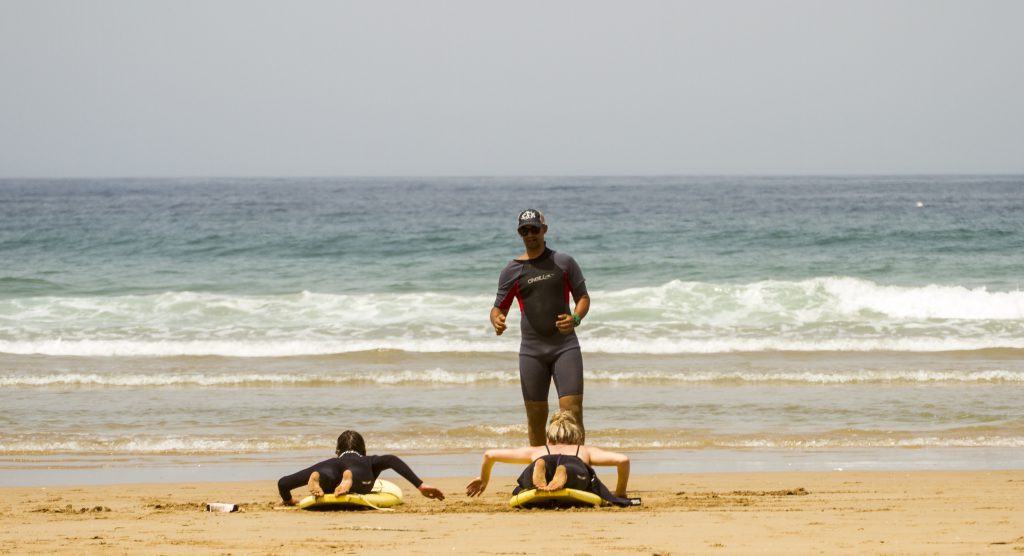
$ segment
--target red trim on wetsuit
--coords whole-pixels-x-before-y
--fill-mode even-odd
[[[511,302],[513,298],[518,298],[519,305],[521,313],[524,311],[523,301],[521,296],[519,296],[519,285],[518,280],[516,282],[499,305],[499,309],[506,311],[511,307]]]

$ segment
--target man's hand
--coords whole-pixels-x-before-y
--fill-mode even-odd
[[[575,321],[571,314],[559,314],[555,324],[561,334],[566,335],[572,332],[575,327]]]
[[[498,311],[491,312],[491,323],[497,335],[499,336],[503,334],[507,327],[506,324],[506,315],[505,315]]]

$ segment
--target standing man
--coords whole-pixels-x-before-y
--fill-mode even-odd
[[[532,446],[545,445],[545,429],[548,411],[548,392],[553,378],[559,399],[559,408],[573,412],[582,428],[583,366],[580,344],[574,330],[588,313],[590,302],[581,268],[571,256],[547,248],[544,237],[548,229],[543,214],[536,209],[526,209],[518,215],[518,232],[525,246],[525,252],[506,266],[500,275],[496,300],[490,312],[490,322],[498,336],[506,330],[506,317],[514,298],[518,298],[521,315],[521,344],[519,358],[521,386],[527,415],[529,440]],[[576,308],[570,311],[570,295]]]

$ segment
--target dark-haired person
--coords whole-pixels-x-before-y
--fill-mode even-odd
[[[543,446],[548,412],[548,393],[553,379],[557,391],[560,409],[571,411],[582,428],[583,422],[583,361],[579,342],[574,330],[589,312],[590,300],[581,268],[571,256],[548,248],[544,239],[548,228],[543,214],[535,209],[526,209],[518,215],[517,230],[525,248],[524,253],[507,264],[500,274],[496,299],[490,311],[490,322],[498,336],[506,330],[506,317],[514,299],[519,298],[521,338],[519,365],[522,392],[527,416],[529,443],[534,446]],[[576,306],[570,310],[570,297]]]
[[[387,469],[392,469],[416,487],[424,497],[443,500],[445,496],[442,491],[423,482],[404,461],[393,455],[366,455],[365,442],[358,432],[347,430],[338,437],[336,449],[336,457],[325,460],[293,474],[281,478],[278,482],[279,493],[285,505],[295,505],[299,501],[290,495],[293,489],[306,485],[313,496],[323,496],[325,492],[340,495],[348,493],[364,494],[369,493],[381,472]]]
[[[488,485],[492,468],[495,462],[529,464],[518,479],[513,495],[523,490],[535,489],[550,492],[565,488],[587,491],[597,495],[609,503],[620,506],[631,506],[639,503],[626,497],[630,468],[629,458],[624,454],[583,445],[583,430],[572,413],[566,410],[559,410],[553,416],[546,432],[546,444],[542,446],[528,446],[512,449],[490,449],[484,452],[480,475],[465,486],[469,497],[478,496],[484,492]],[[615,466],[617,470],[617,481],[615,491],[610,491],[598,478],[592,466]]]

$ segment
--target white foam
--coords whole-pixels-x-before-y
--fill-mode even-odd
[[[433,293],[347,295],[303,292],[289,295],[243,296],[171,291],[161,295],[75,298],[45,297],[0,300],[0,353],[109,357],[138,356],[178,356],[275,357],[335,354],[384,349],[429,353],[454,352],[515,352],[518,348],[518,312],[510,314],[510,332],[496,338],[483,315],[491,305],[492,297]],[[778,351],[888,351],[921,352],[992,349],[1024,349],[1024,291],[991,292],[983,288],[931,285],[917,287],[887,286],[855,278],[833,277],[792,282],[766,281],[747,284],[725,284],[674,281],[658,286],[592,293],[596,304],[579,333],[585,349],[590,352],[655,354]]]
[[[915,286],[890,286],[852,277],[822,277],[794,282],[769,280],[747,284],[721,284],[698,282],[672,281],[660,286],[629,289],[598,294],[612,310],[653,311],[666,315],[676,315],[684,321],[697,323],[732,322],[739,324],[752,317],[769,321],[773,318],[791,322],[814,322],[838,317],[860,319],[873,317],[865,312],[901,319],[1020,320],[1024,318],[1024,291],[992,292],[983,287],[971,288],[937,285]]]
[[[489,371],[455,372],[439,369],[362,372],[328,375],[323,374],[241,373],[209,374],[198,373],[114,374],[84,373],[54,373],[42,375],[0,375],[0,388],[95,387],[105,388],[188,387],[222,387],[313,386],[327,384],[371,384],[392,386],[496,384],[516,384],[520,379],[515,371]],[[886,371],[869,370],[836,372],[794,372],[772,371],[764,372],[710,371],[623,371],[587,370],[587,382],[616,383],[625,385],[653,383],[794,383],[819,384],[900,383],[1024,383],[1024,372],[1003,370],[971,371],[946,371],[924,370]]]
[[[0,353],[20,355],[82,356],[91,357],[171,357],[180,356],[279,357],[327,355],[380,350],[395,350],[420,353],[512,353],[519,349],[518,340],[499,344],[487,341],[415,340],[392,340],[383,339],[352,342],[272,341],[259,342],[205,341],[83,340],[0,341]],[[634,339],[624,338],[588,338],[583,335],[581,342],[587,352],[614,354],[706,354],[775,351],[810,352],[934,352],[994,349],[1024,349],[1024,337],[1014,338],[857,338],[822,340],[803,340],[772,337],[762,338],[733,338],[725,337],[713,339],[663,338]]]
[[[629,450],[690,449],[771,449],[804,450],[876,448],[891,449],[963,448],[1024,448],[1024,437],[991,435],[956,436],[924,435],[897,437],[874,434],[835,438],[814,436],[778,438],[732,438],[728,436],[695,438],[683,436],[673,437],[641,438],[593,433],[593,442],[609,449]],[[125,436],[121,437],[92,437],[70,440],[0,439],[0,454],[66,454],[110,456],[148,454],[226,454],[271,453],[286,450],[318,450],[323,448],[322,439],[292,439],[280,438],[263,440],[183,437],[154,438]],[[512,442],[507,432],[495,431],[489,434],[460,436],[455,435],[396,437],[384,433],[375,438],[375,444],[381,452],[436,451],[441,450],[475,451]],[[512,435],[519,438],[525,432],[516,429]]]
[[[967,351],[989,349],[1024,349],[1024,338],[962,338],[952,337],[884,338],[856,338],[807,340],[772,337],[760,338],[739,338],[724,336],[716,339],[652,338],[645,341],[619,338],[601,338],[588,340],[585,345],[586,351],[614,354],[680,354],[684,353],[701,354],[776,351],[809,352],[875,352],[880,351],[919,352]]]
[[[892,382],[931,383],[995,383],[999,382],[1024,383],[1024,372],[1000,370],[982,371],[936,371],[926,370],[889,371],[863,370],[842,372],[765,372],[707,371],[670,373],[662,372],[607,372],[597,371],[588,373],[587,380],[632,383],[659,382],[702,383],[713,382],[766,383],[781,382],[788,383],[833,384],[877,383]]]
[[[76,440],[66,440],[50,441],[8,439],[0,442],[0,453],[75,453],[85,455],[95,453],[106,455],[129,454],[250,453],[266,452],[277,448],[271,442],[265,441],[183,437],[152,438],[130,437],[89,437]]]
[[[114,357],[164,357],[187,356],[262,357],[278,357],[324,355],[380,350],[397,350],[428,353],[461,352],[510,352],[518,349],[518,343],[501,345],[487,342],[432,340],[411,340],[305,341],[273,341],[211,341],[193,340],[171,341],[123,340],[66,340],[58,339],[33,341],[0,341],[0,353],[23,355],[35,355]]]
[[[275,385],[296,386],[326,384],[355,384],[364,383],[386,385],[450,384],[454,385],[493,382],[518,383],[518,375],[510,371],[490,371],[459,373],[437,369],[422,371],[391,371],[368,373],[353,373],[340,375],[259,373],[225,374],[178,373],[142,374],[55,373],[44,375],[0,375],[0,387],[39,387],[62,386],[95,387],[159,387],[182,386],[212,387],[223,386],[271,386]]]
[[[862,448],[1024,448],[1024,437],[1014,437],[983,436],[975,437],[955,437],[921,436],[909,438],[897,438],[877,436],[864,438],[819,438],[775,440],[769,439],[735,441],[725,441],[715,444],[724,448],[764,448],[811,449]]]

